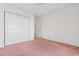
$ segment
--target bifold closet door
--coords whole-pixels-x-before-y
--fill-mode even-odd
[[[29,40],[29,29],[30,31],[29,26],[29,19],[27,17],[19,15],[12,13],[8,12],[5,12],[5,45],[8,45],[22,42]]]

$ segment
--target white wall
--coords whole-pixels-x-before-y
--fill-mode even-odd
[[[29,12],[16,7],[17,6],[14,6],[6,4],[0,4],[0,9],[3,9],[5,12],[5,10],[11,12],[21,15],[25,16],[29,18],[30,26],[29,25],[30,29],[30,34],[29,32],[30,37],[28,38],[33,39],[34,39],[34,14],[33,14]]]
[[[41,20],[37,17],[33,18],[35,19],[35,37],[40,37],[40,33],[41,27]]]
[[[29,30],[30,30],[29,35],[31,35],[29,36],[29,40],[31,40],[34,39],[34,15],[31,13],[27,11],[25,11],[14,6],[8,5],[8,4],[3,4],[4,3],[0,4],[0,44],[4,43],[2,41],[4,40],[4,11],[11,12],[16,14],[23,15],[23,16],[26,16],[29,19],[29,23],[31,24],[29,26],[30,29]],[[0,46],[2,46],[0,45]],[[2,43],[1,42],[2,42]]]
[[[50,14],[49,14],[38,19],[41,21],[39,22],[41,27],[39,27],[39,25],[37,25],[37,28],[40,28],[38,31],[38,29],[35,31],[39,32],[37,33],[38,38],[40,36],[41,36],[41,37],[50,39],[55,41],[62,42],[73,45],[78,46],[79,46],[79,5],[75,5],[71,6],[67,8],[62,9],[53,13],[52,11]],[[40,35],[39,36],[38,34],[39,34],[40,31]]]

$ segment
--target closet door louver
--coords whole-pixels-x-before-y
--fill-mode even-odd
[[[29,40],[29,19],[27,17],[19,15],[13,13],[7,12],[5,12],[5,45],[8,45],[22,42]]]

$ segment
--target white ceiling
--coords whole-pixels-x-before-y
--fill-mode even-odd
[[[73,5],[70,3],[13,3],[9,4],[12,5],[22,9],[28,11],[32,13],[36,16],[42,16],[48,13],[53,12],[60,9],[67,7],[70,5]]]

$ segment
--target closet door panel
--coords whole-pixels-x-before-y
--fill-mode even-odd
[[[5,12],[5,45],[8,45],[22,42],[29,40],[29,19],[27,17],[18,15],[16,14],[11,13],[7,12]]]
[[[4,47],[4,11],[0,10],[0,47]]]

